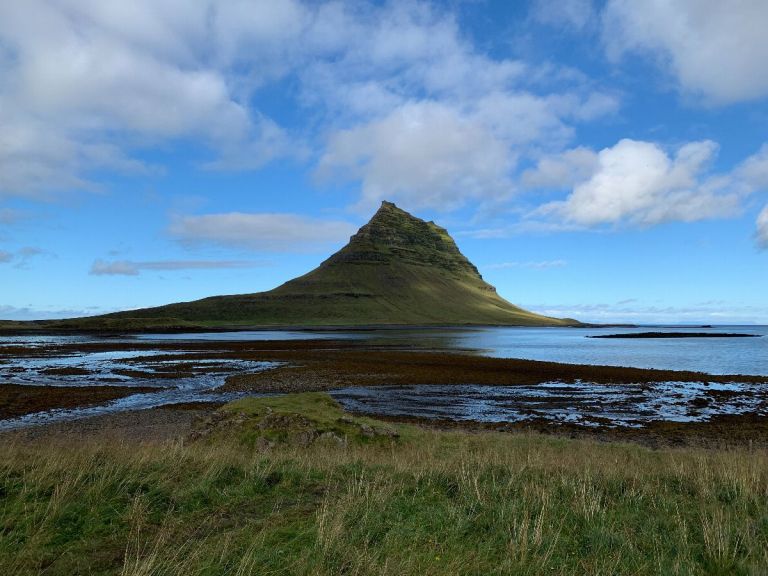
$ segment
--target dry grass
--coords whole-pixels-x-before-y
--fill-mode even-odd
[[[768,452],[651,451],[636,446],[599,444],[522,435],[448,433],[401,427],[401,440],[387,444],[307,447],[281,446],[265,454],[246,447],[235,435],[204,444],[0,444],[0,574],[119,574],[125,576],[218,574],[592,574],[768,574]]]

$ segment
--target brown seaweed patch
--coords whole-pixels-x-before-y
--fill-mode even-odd
[[[63,409],[97,405],[135,394],[157,392],[163,388],[140,387],[88,386],[65,387],[61,386],[31,386],[11,384],[2,384],[0,388],[0,419],[7,419],[19,417],[28,414],[56,409]]]

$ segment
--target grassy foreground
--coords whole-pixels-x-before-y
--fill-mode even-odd
[[[634,446],[517,435],[438,432],[347,417],[323,394],[243,401],[226,407],[218,421],[196,442],[163,444],[0,444],[0,574],[121,574],[125,575],[268,574],[765,574],[768,569],[768,454],[761,452],[652,451]]]

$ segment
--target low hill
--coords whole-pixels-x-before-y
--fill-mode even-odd
[[[80,319],[46,322],[48,328],[116,329],[166,328],[271,326],[449,325],[505,325],[542,326],[575,325],[579,322],[546,317],[519,308],[498,295],[494,287],[485,282],[475,266],[462,254],[448,232],[435,224],[417,218],[388,202],[383,202],[373,218],[352,237],[347,245],[322,263],[319,267],[272,290],[260,293],[211,297],[199,300]]]

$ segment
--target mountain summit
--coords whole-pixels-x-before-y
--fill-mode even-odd
[[[353,263],[388,264],[398,263],[427,266],[447,272],[474,275],[481,279],[476,267],[462,254],[446,230],[431,222],[426,222],[413,216],[389,202],[384,201],[371,220],[352,237],[347,245],[323,263],[320,267]]]
[[[201,300],[105,315],[81,320],[88,324],[138,327],[187,326],[227,327],[244,326],[340,326],[385,325],[571,325],[578,322],[546,317],[523,310],[500,297],[492,286],[485,282],[475,266],[462,254],[448,232],[434,223],[420,220],[389,202],[384,202],[371,220],[352,236],[348,244],[310,272],[267,292],[206,298]]]

